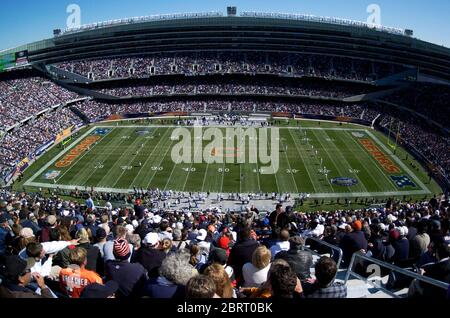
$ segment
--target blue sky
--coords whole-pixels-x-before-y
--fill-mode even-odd
[[[446,0],[330,0],[214,0],[90,0],[30,0],[12,1],[0,1],[0,50],[5,49],[51,37],[53,28],[65,28],[68,15],[65,10],[69,4],[75,3],[81,7],[81,20],[82,24],[127,17],[171,13],[218,11],[225,12],[227,5],[237,6],[239,11],[254,11],[311,14],[322,16],[331,16],[356,20],[365,21],[369,15],[366,11],[367,6],[372,3],[377,4],[381,7],[381,24],[386,26],[413,29],[416,37],[434,43],[450,47],[450,1]]]

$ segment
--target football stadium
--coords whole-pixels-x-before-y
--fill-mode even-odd
[[[450,48],[416,38],[413,30],[394,28],[346,19],[289,13],[245,11],[229,6],[226,11],[167,14],[118,19],[53,30],[53,37],[0,51],[0,298],[238,298],[449,298],[450,214],[448,197],[450,158]]]

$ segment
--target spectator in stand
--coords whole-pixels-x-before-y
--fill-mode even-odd
[[[294,271],[288,266],[282,266],[278,265],[271,269],[268,277],[269,287],[273,298],[294,298],[296,293],[296,289],[298,284],[298,279]]]
[[[237,280],[239,285],[243,282],[242,269],[243,265],[252,261],[254,251],[259,247],[259,243],[251,238],[250,234],[251,232],[250,228],[244,228],[239,231],[238,241],[233,247],[230,253],[229,260],[229,265],[232,266]]]
[[[29,219],[34,217],[34,214],[30,215],[30,213],[22,210],[22,211],[19,212],[19,219],[20,225],[24,228],[29,228],[33,230],[34,237],[35,236],[36,236],[41,230],[37,223],[38,222],[31,221],[33,220]]]
[[[5,254],[6,250],[6,236],[11,232],[11,228],[9,225],[9,224],[8,220],[4,214],[0,213],[0,255],[1,255]]]
[[[271,263],[271,251],[264,246],[259,246],[254,252],[252,258],[252,262],[244,264],[242,271],[244,280],[243,287],[258,287],[262,284],[267,280],[267,276],[270,268]]]
[[[321,257],[315,266],[315,274],[316,278],[315,280],[311,280],[307,283],[303,285],[304,295],[305,293],[306,298],[347,298],[347,287],[341,283],[337,282],[334,282],[337,272],[337,268],[336,264],[334,260],[328,257]]]
[[[63,290],[68,297],[73,298],[79,298],[84,288],[90,284],[96,283],[101,284],[103,283],[102,279],[96,272],[92,271],[86,269],[87,261],[87,252],[84,248],[76,247],[70,250],[69,255],[70,265],[60,271],[59,278],[61,290]]]
[[[427,264],[421,268],[421,271],[424,276],[428,277],[450,284],[450,249],[449,245],[445,243],[440,243],[436,248],[436,262]],[[418,280],[414,280],[411,284],[408,295],[410,297],[423,297],[436,299],[441,299],[446,297],[446,291],[441,288],[434,286]]]
[[[304,250],[305,240],[299,236],[295,236],[290,238],[289,242],[290,244],[290,249],[287,251],[282,251],[276,255],[275,259],[282,259],[288,262],[290,266],[295,272],[298,278],[303,282],[311,277],[310,269],[313,264],[313,257],[311,252]]]
[[[368,244],[368,250],[373,258],[383,261],[390,262],[395,252],[395,251],[391,244],[384,242],[384,237],[381,235],[382,231],[382,224],[376,223],[371,225],[371,235]]]
[[[101,256],[102,260],[104,259],[104,245],[106,244],[107,240],[107,234],[106,230],[102,227],[99,227],[96,232],[96,243],[93,245],[98,248]]]
[[[32,264],[25,261],[16,255],[4,256],[0,261],[0,275],[2,279],[0,283],[0,298],[55,298],[53,293],[46,285],[42,276],[37,273],[31,273]],[[28,288],[27,287],[33,278],[36,281],[39,288],[39,293]]]
[[[146,271],[142,265],[138,263],[129,263],[128,259],[131,257],[131,249],[128,242],[123,239],[118,239],[113,242],[113,253],[116,260],[110,260],[106,262],[105,267],[106,281],[115,280],[119,285],[119,289],[117,293],[117,298],[133,298],[142,296],[144,286],[147,280],[147,275]]]
[[[362,227],[362,222],[359,220],[355,220],[352,224],[353,231],[345,235],[342,239],[340,243],[340,247],[343,252],[343,261],[346,266],[348,266],[352,257],[354,253],[360,251],[365,253],[367,250],[367,244],[368,244],[363,232],[361,231]]]
[[[389,240],[395,252],[392,258],[392,262],[400,267],[404,267],[403,264],[409,257],[409,242],[406,237],[406,230],[404,226],[392,229],[389,233]]]
[[[80,298],[96,299],[115,298],[115,294],[120,286],[114,281],[108,281],[106,284],[102,285],[103,284],[94,283],[89,285],[84,288],[81,294]]]
[[[411,242],[410,251],[410,258],[419,259],[422,254],[426,252],[428,247],[430,244],[430,238],[427,232],[428,230],[428,225],[426,220],[422,220],[418,223],[417,228],[417,235],[412,238],[410,244]]]
[[[93,271],[97,271],[101,272],[103,268],[103,260],[100,253],[98,247],[91,245],[87,231],[83,227],[77,231],[75,236],[78,242],[78,247],[82,247],[87,253],[87,260],[86,269]],[[55,257],[54,261],[55,265],[65,268],[70,264],[70,252],[73,247],[69,246],[59,252]]]
[[[40,241],[43,242],[47,242],[53,240],[57,240],[54,238],[55,234],[53,233],[57,232],[57,219],[55,215],[50,215],[47,217],[46,224],[42,228],[40,237]]]
[[[227,265],[228,257],[225,250],[221,248],[216,248],[210,253],[209,257],[208,262],[209,260],[209,265],[216,263],[222,265],[229,278],[233,285],[234,287],[236,284],[236,282],[233,268],[231,266]],[[198,271],[201,273],[203,272],[203,268]],[[207,267],[206,264],[205,267]]]
[[[214,281],[216,288],[216,293],[220,298],[224,298],[228,299],[237,297],[232,285],[229,277],[225,270],[221,264],[214,263],[206,268],[204,274],[209,277]]]
[[[115,260],[114,251],[113,253],[114,247],[114,242],[115,241],[111,240],[105,243],[103,247],[104,255],[104,261],[106,262],[110,260]],[[118,225],[114,228],[114,234],[115,240],[126,240],[127,232],[127,231],[124,226]],[[131,257],[133,253],[133,247],[130,243],[129,245],[131,253],[129,258],[128,261],[131,261]]]
[[[277,204],[276,207],[275,211],[272,212],[269,217],[270,225],[272,229],[272,232],[275,232],[277,228],[278,229],[280,230],[282,229],[281,225],[285,223],[283,219],[285,215],[284,213],[282,204]]]
[[[185,286],[192,277],[197,275],[198,273],[193,266],[189,264],[189,254],[183,251],[179,252],[168,255],[163,261],[161,266],[159,269],[159,277],[150,279],[146,284],[145,289],[145,295],[154,298],[185,298]]]
[[[149,278],[157,278],[159,275],[159,269],[167,255],[159,246],[160,243],[158,234],[153,232],[149,232],[145,237],[143,241],[143,245],[136,253],[134,257],[134,262],[140,263],[147,271]]]
[[[188,299],[201,299],[220,298],[216,293],[216,285],[212,278],[205,275],[198,275],[191,278],[188,282],[186,286],[186,292],[185,297]]]
[[[273,260],[279,252],[285,251],[288,251],[290,247],[289,238],[290,238],[289,231],[285,229],[280,232],[279,240],[272,246],[271,246],[270,250],[272,257]]]
[[[39,243],[32,242],[27,245],[26,251],[27,257],[27,262],[32,264],[31,272],[35,273],[39,273],[42,277],[46,278],[46,277],[50,276],[52,270],[53,264],[53,254],[50,254],[46,260],[44,259],[46,255],[43,245]]]

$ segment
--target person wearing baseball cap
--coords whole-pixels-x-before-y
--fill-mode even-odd
[[[52,292],[45,284],[44,279],[39,273],[31,273],[31,269],[34,264],[30,261],[26,261],[15,255],[12,256],[2,256],[0,259],[0,275],[4,278],[0,287],[0,298],[55,298]],[[40,289],[40,294],[39,294],[26,287],[31,281],[33,277]]]
[[[147,233],[142,243],[143,243],[142,247],[136,252],[135,261],[143,265],[147,271],[150,278],[156,278],[160,275],[158,271],[161,265],[167,254],[159,248],[159,238],[158,234],[154,232],[149,232],[151,233]]]

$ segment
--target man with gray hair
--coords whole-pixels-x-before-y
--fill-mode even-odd
[[[191,265],[189,263],[190,253],[183,251],[177,251],[176,253],[170,254],[165,258],[159,270],[159,278],[150,279],[145,286],[144,294],[152,298],[185,298],[185,287],[190,279],[198,274],[197,270]]]

